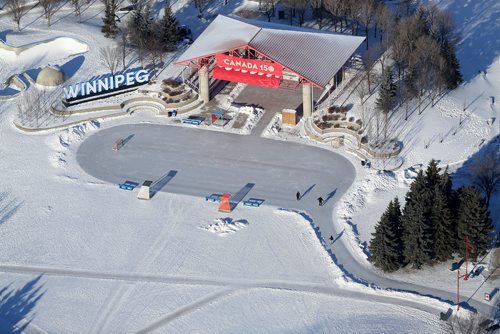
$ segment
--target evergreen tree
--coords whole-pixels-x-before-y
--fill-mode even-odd
[[[421,170],[411,186],[409,191],[406,196],[406,204],[403,211],[402,221],[403,233],[402,239],[403,241],[403,255],[406,262],[416,268],[420,268],[423,264],[431,262],[431,257],[429,253],[432,251],[431,247],[431,241],[428,230],[429,222],[428,214],[429,210],[427,206],[429,194],[426,184],[425,176]]]
[[[447,40],[445,40],[442,45],[441,50],[441,54],[445,62],[441,75],[448,89],[453,89],[457,88],[459,84],[463,82],[463,79],[460,70],[460,65],[456,53],[455,48],[453,44]]]
[[[414,98],[418,96],[419,92],[416,82],[417,78],[416,69],[413,67],[409,67],[406,73],[404,80],[405,85],[406,95],[409,98]]]
[[[386,114],[393,108],[395,100],[396,92],[396,86],[393,81],[392,72],[389,67],[383,74],[383,80],[380,87],[379,96],[376,101],[376,106],[378,110]]]
[[[437,261],[445,261],[451,258],[455,249],[454,247],[455,241],[452,226],[452,217],[444,194],[437,186],[436,193],[433,202],[431,212],[431,220],[434,226],[433,231],[434,231],[433,242],[433,255]]]
[[[385,271],[394,271],[400,268],[402,263],[401,216],[401,212],[399,202],[396,197],[394,200],[390,202],[388,207],[382,216],[381,219],[375,228],[375,233],[372,233],[373,237],[370,242],[370,250],[372,254],[370,260],[375,266]]]
[[[164,16],[159,25],[160,30],[161,28],[160,36],[162,45],[164,50],[168,52],[175,51],[176,49],[176,45],[179,39],[178,30],[178,22],[172,12],[171,7],[167,5],[164,12]]]
[[[393,81],[392,73],[392,69],[389,67],[383,74],[383,80],[380,87],[379,96],[376,101],[376,105],[377,109],[384,113],[384,138],[387,138],[388,116],[389,112],[391,111],[395,104],[396,86]]]
[[[470,258],[475,260],[480,256],[485,254],[489,245],[493,239],[493,228],[486,205],[480,193],[475,189],[471,187],[463,187],[458,190],[459,203],[457,220],[458,228],[458,250],[461,255],[465,257],[465,237],[468,236],[468,242],[470,246],[469,251]]]
[[[441,179],[440,173],[439,175],[440,169],[438,166],[436,160],[432,159],[429,164],[426,171],[426,184],[428,189],[432,190],[436,190],[436,185],[437,187],[440,183]]]
[[[107,38],[111,37],[115,37],[118,31],[118,28],[116,23],[116,19],[117,1],[115,0],[104,0],[105,8],[105,17],[101,20],[103,20],[104,25],[101,30]]]
[[[452,254],[457,248],[457,241],[458,235],[457,228],[458,230],[456,216],[457,218],[458,200],[458,196],[456,191],[452,189],[452,184],[451,177],[446,167],[446,169],[442,175],[438,186],[441,193],[443,195],[447,210],[450,216],[450,224],[448,225],[449,231],[449,242],[452,249]]]
[[[129,36],[130,42],[137,47],[139,59],[142,63],[144,56],[144,51],[146,48],[149,41],[151,41],[151,36],[153,32],[153,25],[154,21],[151,12],[151,7],[150,3],[146,0],[137,0],[133,1],[135,8],[130,19],[128,24]]]

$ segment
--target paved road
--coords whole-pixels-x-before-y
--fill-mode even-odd
[[[266,199],[268,205],[296,209],[307,212],[319,227],[318,235],[326,239],[331,235],[338,235],[332,220],[333,205],[346,191],[355,178],[354,168],[348,160],[338,154],[318,148],[299,144],[260,138],[256,132],[251,136],[243,136],[184,127],[138,124],[118,126],[100,131],[86,139],[77,151],[77,160],[84,171],[102,180],[116,184],[128,180],[144,181],[148,179],[153,181],[165,180],[162,191],[197,196],[226,192],[239,196],[249,189],[248,196]],[[435,296],[447,301],[455,301],[456,295],[445,291],[388,279],[380,276],[358,263],[341,237],[337,242],[329,246],[335,261],[347,274],[359,281],[374,283],[381,287],[409,291],[415,291],[421,294]],[[111,151],[112,144],[119,138],[123,138],[134,135],[118,153]],[[492,306],[472,300],[470,305],[481,312],[491,314]],[[297,190],[304,193],[310,189],[299,202],[294,198]],[[325,206],[319,207],[317,200],[320,195],[326,200]],[[460,300],[467,300],[468,296],[462,296]]]

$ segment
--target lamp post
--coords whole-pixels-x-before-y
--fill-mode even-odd
[[[468,249],[469,251],[468,242],[468,236],[465,236],[466,252],[466,271],[464,276],[464,280],[468,280]]]
[[[459,293],[460,285],[460,271],[461,270],[457,269],[457,311],[459,311],[460,307],[460,297]]]

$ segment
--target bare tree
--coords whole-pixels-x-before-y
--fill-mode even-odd
[[[105,47],[101,47],[99,50],[100,59],[99,59],[101,64],[109,69],[112,75],[115,73],[119,65],[121,58],[121,51],[119,47],[113,47],[107,46]]]
[[[377,56],[374,49],[372,48],[366,52],[362,59],[366,74],[366,79],[368,87],[368,93],[372,93],[373,73],[373,67],[378,57]]]
[[[78,22],[81,23],[81,10],[83,6],[83,0],[71,0],[71,2],[74,8],[75,12],[75,16],[79,17],[78,18]]]
[[[60,0],[40,0],[39,3],[40,3],[42,7],[49,26],[50,28],[51,23],[51,19],[53,15],[57,10],[59,5],[60,5]]]
[[[120,29],[118,44],[119,42],[119,47],[121,51],[122,64],[122,68],[125,69],[126,65],[126,58],[129,53],[129,46],[127,37],[128,35],[128,30],[125,28]]]
[[[362,109],[361,112],[361,119],[364,124],[366,121],[365,105],[366,99],[365,99],[369,94],[368,88],[367,84],[365,80],[361,80],[357,86],[355,87],[357,97],[359,98]]]
[[[20,30],[20,22],[23,16],[25,16],[27,12],[26,0],[7,0],[6,5],[7,9],[11,12],[12,18],[17,25],[18,30]]]
[[[16,102],[16,105],[17,115],[21,125],[25,125],[28,120],[29,115],[28,115],[31,108],[31,106],[27,97],[28,92],[24,91],[19,97]]]
[[[494,153],[487,153],[484,158],[478,159],[471,165],[470,170],[471,175],[473,183],[481,190],[485,192],[486,198],[486,203],[488,207],[492,194],[500,189],[500,157],[495,155]]]
[[[22,125],[28,124],[32,126],[39,127],[42,116],[46,114],[49,106],[48,103],[48,96],[44,90],[39,90],[35,87],[33,87],[28,90],[24,91],[16,102],[17,113],[20,121]]]
[[[317,23],[320,30],[323,28],[324,12],[324,0],[311,0],[311,7],[313,12],[313,16],[315,19]]]
[[[296,11],[299,19],[299,26],[301,26],[304,24],[305,20],[305,14],[310,5],[310,4],[309,0],[297,0],[295,6]]]
[[[264,0],[264,3],[263,10],[269,22],[271,21],[271,17],[275,16],[274,15],[274,12],[275,0]]]
[[[366,41],[366,48],[368,51],[369,44],[368,40],[369,40],[368,32],[370,27],[374,20],[377,9],[377,2],[374,0],[365,0],[360,3],[358,8],[359,20],[364,27],[365,31]]]
[[[417,82],[420,89],[419,96],[419,102],[421,102],[421,97],[426,90],[431,98],[432,104],[434,104],[434,99],[437,94],[432,92],[439,92],[443,84],[440,73],[442,67],[444,62],[441,55],[439,46],[435,40],[432,37],[425,35],[419,37],[415,43],[415,48],[410,57],[410,62],[417,70]],[[421,109],[419,109],[419,113],[421,113]]]
[[[324,7],[327,12],[332,16],[333,20],[334,30],[337,31],[337,23],[340,22],[340,32],[344,31],[343,30],[343,19],[347,10],[347,5],[345,1],[343,0],[324,0]]]
[[[377,26],[379,30],[380,43],[385,47],[383,48],[388,50],[393,30],[394,31],[395,25],[394,18],[388,8],[385,4],[382,4],[377,7],[378,9],[376,13],[376,18],[375,18]]]
[[[441,45],[443,45],[445,41],[456,42],[457,37],[454,31],[454,25],[453,20],[449,12],[442,10],[438,5],[434,4],[427,8],[428,19],[430,26],[430,33],[433,38]]]
[[[194,1],[195,5],[195,9],[196,7],[198,10],[198,18],[202,18],[204,10],[205,10],[206,2],[208,1],[204,0],[196,0]]]

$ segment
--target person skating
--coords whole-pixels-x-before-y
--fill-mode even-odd
[[[319,206],[322,206],[323,204],[323,199],[324,198],[320,197],[318,199]]]
[[[296,196],[297,201],[300,200],[300,193],[301,192],[297,191]]]

